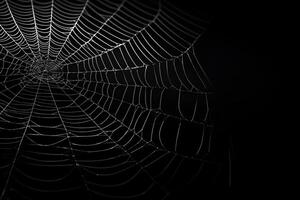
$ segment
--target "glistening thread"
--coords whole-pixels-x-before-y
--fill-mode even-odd
[[[203,165],[210,162],[205,156],[210,155],[212,126],[210,119],[210,103],[211,88],[207,77],[198,60],[194,46],[204,32],[207,22],[184,13],[167,1],[113,0],[92,0],[88,1],[58,0],[53,1],[21,0],[12,1],[0,0],[0,7],[0,150],[0,179],[1,199],[36,199],[55,198],[62,194],[78,196],[84,194],[87,198],[130,199],[141,198],[162,199],[168,197],[175,185],[186,184],[201,172]]]

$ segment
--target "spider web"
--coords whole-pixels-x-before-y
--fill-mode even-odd
[[[191,181],[201,172],[204,164],[210,162],[205,158],[211,151],[211,130],[209,98],[211,90],[208,79],[199,62],[194,48],[197,41],[205,31],[206,21],[192,17],[165,1],[114,0],[88,1],[40,1],[18,0],[14,1],[0,0],[0,57],[1,61],[0,76],[0,147],[1,151],[0,176],[1,199],[43,199],[57,196],[59,194],[87,195],[91,198],[131,199],[140,198],[162,199],[168,197],[172,188]]]

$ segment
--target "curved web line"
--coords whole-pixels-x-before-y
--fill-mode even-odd
[[[99,105],[95,102],[93,100],[89,99],[79,92],[77,92],[74,88],[74,86],[72,87],[64,83],[64,85],[76,92],[76,94],[77,94],[86,99],[90,101],[98,107],[96,108],[99,108],[104,111],[110,116],[114,118],[114,120],[118,122],[129,131],[133,131],[134,133],[133,134],[146,144],[156,148],[157,150],[166,151],[169,153],[174,154],[174,156],[176,156],[184,158],[188,158],[196,160],[200,160],[205,162],[209,162],[208,161],[200,158],[193,157],[189,157],[176,152],[177,151],[168,150],[168,149],[164,147],[163,142],[160,143],[161,147],[160,147],[153,143],[153,141],[147,141],[141,136],[137,133],[135,133],[130,127],[125,124],[114,115],[109,112],[108,110],[103,107]],[[191,120],[186,119],[182,119],[175,116],[170,115],[162,112],[162,111],[157,110],[156,112],[164,116],[166,117],[164,118],[174,118],[176,119],[189,121]],[[148,111],[152,111],[154,110],[150,108],[146,108],[140,105],[137,105],[140,107]],[[197,152],[198,154],[201,149],[202,145],[202,143],[201,142],[198,149]],[[92,91],[81,87],[82,89],[81,91],[85,90],[88,91]],[[204,122],[200,122],[199,124],[203,126]],[[102,96],[109,97],[106,95],[102,94]],[[121,100],[118,101],[125,102],[127,101]],[[193,122],[197,124],[198,124],[198,122]],[[128,102],[126,103],[133,104],[129,102]],[[207,116],[207,114],[205,118],[206,120]],[[178,134],[177,132],[177,136],[178,138]],[[114,99],[113,96],[112,99]],[[79,87],[81,86],[76,86]]]
[[[6,48],[1,44],[0,43],[1,48],[5,49],[10,55],[11,53],[11,56],[9,56],[14,58],[12,59],[15,59],[27,64],[31,64],[31,63],[24,61],[21,59],[16,57]],[[0,24],[0,26],[2,29],[3,30],[4,30],[2,26]],[[6,58],[1,58],[1,60],[5,59]]]
[[[140,164],[136,159],[132,157],[131,153],[127,151],[125,147],[121,145],[113,139],[111,137],[104,129],[100,127],[96,121],[87,113],[81,107],[81,106],[76,103],[61,87],[62,86],[58,86],[65,95],[81,110],[94,124],[98,127],[100,131],[104,133],[109,139],[110,140],[132,159],[132,160],[136,162],[136,163],[140,168],[153,182],[154,183],[158,185],[167,195],[169,192],[165,190],[165,188],[161,186],[147,170],[142,166]]]
[[[23,86],[19,91],[19,92],[15,94],[15,95],[7,104],[2,110],[0,113],[0,115],[7,109],[14,100],[24,89],[29,83],[29,82]],[[8,88],[5,90],[9,90],[12,88]],[[34,78],[30,79],[33,80],[33,79]],[[11,86],[14,87],[16,86]],[[1,92],[3,92],[2,90]]]
[[[103,55],[113,51],[114,50],[120,48],[128,43],[130,44],[130,42],[134,40],[135,37],[141,33],[147,28],[151,26],[151,24],[155,23],[155,22],[160,15],[162,9],[161,0],[159,0],[159,6],[156,13],[151,21],[135,33],[133,35],[130,39],[126,40],[122,43],[115,46],[111,48],[101,52],[100,54],[90,57],[86,59],[82,59],[80,60],[81,62],[99,57],[102,57]],[[60,65],[65,61],[72,57],[74,55],[79,51],[87,44],[92,41],[93,37],[97,35],[97,31],[93,36],[87,43],[83,45],[79,48],[72,54],[62,61],[61,60]],[[168,53],[165,49],[161,47],[161,45],[154,40],[159,47],[166,53],[170,56],[172,57],[172,55]],[[107,19],[107,20],[102,26],[99,30],[98,32],[105,26],[110,19]],[[148,65],[144,63],[143,62],[143,67]],[[68,63],[64,65],[74,64],[72,63]],[[73,63],[77,63],[79,61],[77,61]],[[113,14],[116,14],[117,10],[116,12]],[[118,10],[120,10],[119,8]],[[63,64],[62,66],[64,66]]]
[[[9,34],[7,32],[1,24],[0,27],[5,33],[16,45],[17,46],[18,46],[20,50],[24,52],[25,55],[28,55],[26,56],[32,60],[32,58],[30,58],[30,57],[19,44],[20,43],[18,43],[13,39],[15,38],[11,38],[13,37]]]
[[[34,5],[33,0],[31,0],[31,4],[33,17],[34,21],[34,26],[36,37],[36,42],[38,46],[39,52],[39,57],[41,57],[41,50],[38,33],[37,23],[34,9]]]
[[[21,147],[23,143],[24,139],[26,135],[27,130],[29,126],[29,122],[30,123],[34,108],[37,98],[39,89],[41,82],[42,81],[40,81],[36,92],[34,100],[32,106],[27,122],[25,126],[25,129],[23,133],[20,141],[12,163],[4,186],[1,195],[1,199],[3,199],[4,198],[6,194],[7,188],[11,179],[11,178],[13,171],[14,170],[18,155],[19,155]]]
[[[28,42],[25,37],[21,30],[20,29],[20,28],[16,22],[16,21],[11,11],[10,7],[8,3],[8,0],[5,0],[7,7],[9,11],[10,15],[11,16],[13,20],[15,25],[22,36],[24,40],[26,43],[27,47],[29,47],[29,48],[34,56],[35,56],[35,55],[32,49],[28,43]],[[22,49],[18,43],[12,38],[18,45],[21,49]],[[8,35],[10,36],[9,33]],[[27,52],[26,54],[28,55]]]
[[[82,16],[86,9],[86,7],[88,4],[89,0],[86,0],[86,1],[83,8],[82,9],[81,13],[80,14],[72,27],[70,32],[68,34],[65,40],[64,39],[64,43],[61,45],[60,49],[57,54],[56,59],[56,61],[58,57],[59,57],[62,50],[66,44],[66,43],[68,40],[70,36],[73,32],[78,23],[79,20]]]
[[[61,115],[52,91],[51,90],[51,86],[50,88],[49,82],[47,82],[52,99],[56,109],[57,113],[58,114],[62,124],[65,131],[66,136],[68,143],[71,154],[72,159],[76,167],[77,168],[84,185],[84,186],[88,192],[89,190],[89,189],[87,185],[87,181],[85,179],[81,169],[79,167],[78,169],[79,163],[80,162],[78,162],[75,154],[73,148],[72,144],[70,140],[70,137],[69,132],[67,128]]]
[[[54,2],[54,0],[52,0],[51,5],[51,10],[50,25],[49,35],[48,38],[49,36],[48,47],[47,56],[49,60],[50,49],[51,41],[52,30],[53,16]]]
[[[62,60],[63,61],[60,61],[58,65],[59,65],[64,62],[64,61],[68,59],[78,52],[81,48],[85,46],[93,40],[93,39],[99,32],[116,14],[123,6],[127,0],[123,0],[116,10],[110,17],[106,19],[104,23],[99,27],[98,31],[94,33],[88,41],[83,44],[83,45],[70,55]]]

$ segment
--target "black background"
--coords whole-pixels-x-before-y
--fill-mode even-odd
[[[210,17],[210,24],[207,31],[197,44],[200,60],[213,84],[216,92],[216,100],[214,109],[215,125],[215,143],[218,153],[218,157],[224,164],[215,179],[199,177],[195,183],[184,188],[172,196],[177,199],[199,199],[205,195],[210,197],[215,196],[231,195],[238,197],[266,194],[276,186],[278,179],[276,168],[277,164],[274,160],[278,155],[273,149],[276,134],[280,132],[282,123],[280,121],[282,91],[280,90],[281,80],[279,71],[274,64],[278,59],[274,56],[279,48],[279,38],[280,10],[275,3],[266,3],[252,1],[246,2],[225,2],[221,3],[211,1],[207,2],[199,1],[175,1],[179,7],[191,14],[200,16],[204,15]],[[229,160],[229,150],[231,159]]]

